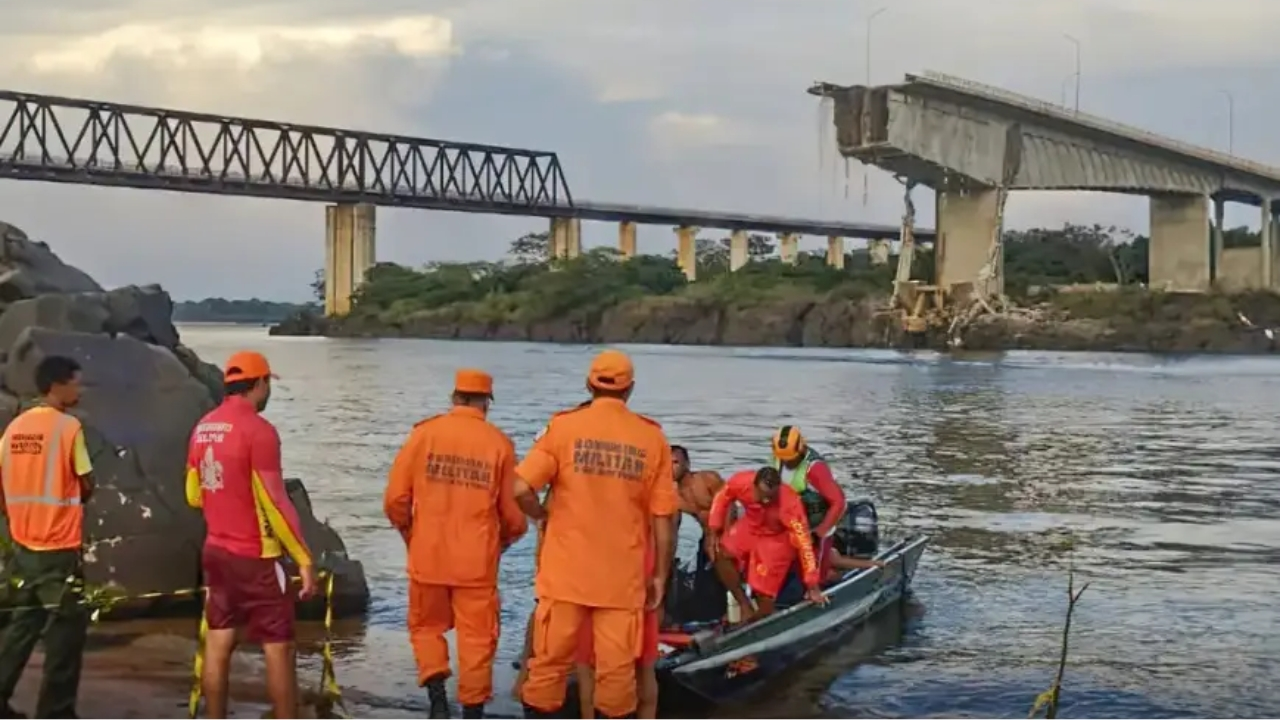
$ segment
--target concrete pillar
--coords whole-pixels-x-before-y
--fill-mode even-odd
[[[1149,271],[1151,289],[1179,291],[1204,291],[1210,287],[1209,253],[1206,248],[1210,234],[1209,197],[1202,194],[1163,194],[1150,196],[1150,228]]]
[[[1260,227],[1261,241],[1262,287],[1266,289],[1275,289],[1275,256],[1274,243],[1275,239],[1274,230],[1274,214],[1272,210],[1272,202],[1270,198],[1264,198],[1261,203],[1261,222]]]
[[[779,236],[779,252],[782,262],[787,264],[794,265],[798,259],[798,235],[794,233],[784,233]]]
[[[581,253],[581,220],[577,218],[553,217],[550,222],[550,245],[551,259],[569,259],[578,257]]]
[[[686,226],[681,226],[676,229],[678,246],[677,251],[677,261],[679,266],[683,271],[688,281],[692,282],[696,280],[697,269],[696,242],[697,228]]]
[[[936,284],[944,289],[960,283],[974,283],[975,292],[985,290],[976,286],[978,275],[987,261],[995,234],[997,221],[998,192],[994,189],[976,189],[963,193],[956,191],[941,191],[937,194]],[[991,294],[1003,293],[1003,267],[1001,259],[992,282],[984,289]]]
[[[729,267],[731,272],[737,271],[748,264],[750,258],[749,251],[748,233],[744,230],[736,230],[732,232],[730,239],[730,246]]]
[[[619,235],[618,248],[620,253],[623,258],[628,259],[635,257],[637,246],[637,227],[635,222],[627,221],[619,222]]]
[[[845,257],[844,238],[839,236],[830,236],[828,239],[828,245],[826,262],[828,266],[837,269],[843,269],[845,266]]]
[[[883,239],[876,239],[868,241],[868,248],[871,265],[876,266],[888,264],[890,252],[890,245],[888,241]]]
[[[325,248],[325,314],[331,316],[345,316],[350,312],[352,296],[363,282],[366,273],[376,262],[376,206],[361,203],[328,205],[325,209],[326,225]]]
[[[1225,201],[1219,198],[1213,198],[1213,205],[1214,218],[1211,230],[1210,281],[1214,285],[1222,276],[1221,272],[1223,252],[1225,248],[1224,241]]]

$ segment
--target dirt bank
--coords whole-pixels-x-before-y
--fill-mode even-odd
[[[906,336],[895,317],[885,312],[885,298],[852,300],[835,297],[800,297],[731,304],[713,299],[674,295],[630,300],[602,311],[571,314],[543,322],[477,321],[465,306],[437,309],[392,322],[358,314],[338,321],[311,316],[295,317],[271,329],[275,335],[325,335],[333,337],[402,337],[549,342],[687,344],[698,345],[891,348],[917,346],[947,348],[946,332],[932,332],[921,340]],[[1024,349],[1177,353],[1187,352],[1259,353],[1276,351],[1276,343],[1266,337],[1263,328],[1280,328],[1280,295],[1270,293],[1226,294],[1178,294],[1130,290],[1115,292],[1059,293],[1051,298],[1024,305],[1032,312],[980,318],[962,333],[964,348],[976,350]]]

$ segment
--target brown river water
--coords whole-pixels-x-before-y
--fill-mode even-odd
[[[850,494],[875,499],[883,533],[932,535],[907,612],[876,622],[810,671],[745,708],[728,709],[725,715],[767,717],[1025,716],[1036,695],[1048,687],[1056,664],[1070,566],[1091,584],[1077,611],[1062,715],[1081,717],[1277,716],[1280,703],[1269,689],[1280,677],[1280,632],[1274,598],[1280,591],[1280,452],[1277,448],[1280,360],[1265,358],[1161,358],[1121,355],[1033,353],[955,357],[875,351],[784,350],[632,346],[638,384],[633,406],[663,423],[671,440],[689,446],[695,468],[728,471],[751,466],[766,457],[772,427],[791,420],[827,455]],[[282,376],[267,415],[281,430],[287,474],[305,478],[319,516],[329,519],[367,569],[374,601],[367,622],[345,623],[339,636],[337,672],[352,710],[362,717],[423,717],[425,708],[404,626],[406,595],[403,545],[381,514],[381,496],[391,458],[413,423],[444,408],[455,368],[479,366],[495,375],[497,398],[490,417],[524,450],[551,413],[580,401],[585,370],[596,347],[410,340],[338,340],[266,337],[264,328],[185,326],[184,341],[213,363],[244,347],[265,351]],[[494,713],[517,713],[508,691],[531,599],[531,537],[505,556],[501,576],[504,603]],[[301,671],[308,682],[317,671],[313,656]]]

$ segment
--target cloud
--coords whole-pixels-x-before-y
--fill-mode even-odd
[[[1087,110],[1192,142],[1224,148],[1230,136],[1236,152],[1266,162],[1280,162],[1280,144],[1269,121],[1280,111],[1280,87],[1271,81],[1280,53],[1270,30],[1280,23],[1280,4],[1243,0],[982,0],[970,4],[947,0],[700,0],[695,3],[643,0],[59,0],[13,5],[0,32],[0,86],[48,93],[557,151],[576,198],[885,222],[900,218],[902,189],[892,178],[834,156],[829,115],[804,90],[813,80],[887,82],[930,68],[1057,101],[1074,93],[1075,45],[1063,35],[1079,38],[1081,104]],[[323,212],[317,205],[9,182],[0,185],[5,216],[108,283],[161,281],[182,296],[209,294],[302,297],[311,273],[322,261]],[[494,257],[519,233],[544,228],[545,220],[383,209],[378,216],[380,257],[403,262]],[[1145,233],[1148,213],[1142,198],[1065,194],[1016,195],[1008,208],[1011,223],[1115,222]],[[640,240],[645,251],[666,252],[673,244],[669,228],[644,228]],[[585,244],[614,243],[617,231],[606,224],[587,224]],[[932,223],[932,203],[919,191],[920,222]],[[882,5],[869,30],[865,19]]]

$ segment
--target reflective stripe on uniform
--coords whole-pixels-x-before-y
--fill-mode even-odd
[[[81,499],[78,495],[71,498],[59,498],[57,484],[61,477],[59,463],[63,461],[62,440],[69,427],[76,421],[74,417],[62,412],[53,427],[46,452],[41,485],[43,494],[36,496],[11,494],[12,483],[15,479],[12,464],[13,451],[11,447],[6,447],[0,469],[0,480],[3,484],[6,505],[43,505],[65,507],[81,505]],[[11,442],[7,431],[4,436],[6,444]]]

